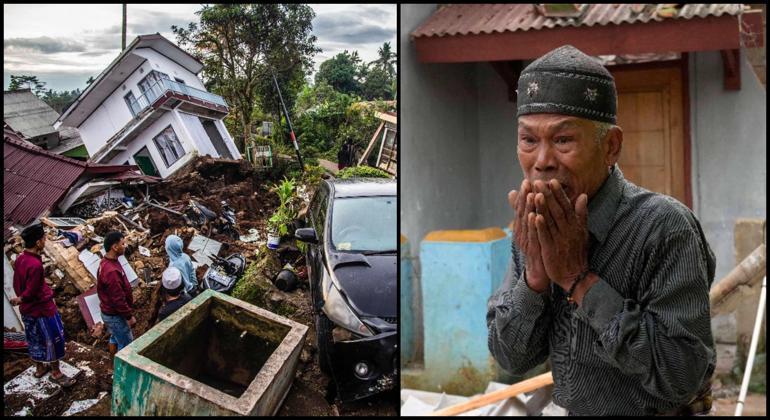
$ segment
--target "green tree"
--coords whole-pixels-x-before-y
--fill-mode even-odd
[[[46,83],[38,80],[37,76],[33,76],[21,75],[19,76],[13,75],[10,76],[11,80],[9,86],[9,90],[12,91],[24,89],[31,89],[35,95],[39,96],[45,92],[45,87]]]
[[[365,79],[361,86],[361,94],[366,100],[385,99],[392,99],[392,84],[393,78],[389,77],[386,69],[378,65],[370,65],[366,71],[365,75]]]
[[[389,78],[395,78],[395,65],[397,61],[397,55],[391,51],[390,42],[385,42],[382,47],[378,48],[378,53],[379,57],[375,62],[379,67],[385,70]]]
[[[230,106],[240,135],[236,135],[238,148],[243,150],[244,140],[251,136],[255,107],[261,106],[263,110],[278,110],[278,98],[274,88],[272,78],[273,72],[281,85],[281,91],[289,107],[295,94],[301,90],[305,75],[312,66],[312,57],[321,50],[315,46],[316,38],[312,33],[312,20],[315,15],[309,5],[297,4],[217,4],[205,5],[196,13],[200,18],[200,23],[190,23],[187,28],[171,26],[180,46],[190,48],[190,53],[204,64],[203,78],[208,89],[223,96]]]
[[[62,91],[60,92],[49,89],[44,94],[41,99],[58,113],[62,114],[65,109],[80,95],[81,91],[78,89],[70,91]]]
[[[319,66],[319,70],[315,77],[316,85],[325,82],[337,91],[349,94],[357,94],[360,90],[360,80],[363,68],[357,51],[350,53],[346,50],[334,57],[325,61]]]
[[[90,77],[86,80],[86,84],[87,86],[93,83],[95,80],[93,76],[88,76]]]

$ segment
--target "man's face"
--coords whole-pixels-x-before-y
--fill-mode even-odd
[[[608,167],[615,163],[608,159],[608,148],[606,140],[598,144],[595,142],[596,128],[591,121],[575,117],[555,114],[532,114],[518,117],[518,135],[517,154],[524,176],[532,182],[539,179],[547,183],[551,178],[560,181],[572,204],[582,192],[587,194],[589,198],[598,190],[608,173]]]
[[[113,251],[119,256],[124,254],[125,252],[126,245],[125,244],[125,238],[121,238],[119,242],[115,243],[112,248]]]

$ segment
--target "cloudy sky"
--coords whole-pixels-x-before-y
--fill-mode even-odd
[[[102,5],[35,5],[4,4],[4,90],[8,87],[11,75],[35,75],[41,80],[47,83],[46,87],[56,90],[83,89],[88,76],[96,76],[120,53],[122,8],[120,4]],[[377,50],[385,42],[390,42],[392,50],[396,51],[396,5],[372,4],[362,5],[312,4],[316,16],[313,21],[313,32],[317,39],[317,44],[323,51],[314,57],[316,71],[320,63],[346,49],[350,51],[357,50],[364,61],[371,61],[377,58]],[[200,4],[128,4],[127,9],[127,45],[139,34],[159,33],[175,43],[176,39],[171,31],[171,25],[184,26],[199,19],[195,12],[201,8]]]

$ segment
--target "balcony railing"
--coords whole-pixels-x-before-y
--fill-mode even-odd
[[[226,107],[229,107],[221,96],[174,81],[166,79],[161,79],[155,83],[142,95],[130,102],[131,111],[135,117],[153,103],[161,96],[168,91],[176,92],[203,100],[212,103]]]

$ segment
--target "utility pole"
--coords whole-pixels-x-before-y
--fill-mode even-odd
[[[304,166],[301,154],[299,149],[297,140],[291,124],[288,111],[282,97],[281,91],[274,72],[271,68],[272,75],[275,85],[277,91],[278,91],[280,102],[282,106],[289,128],[290,132],[290,136],[293,143],[295,149],[302,173],[304,173]]]
[[[126,3],[122,3],[122,47],[121,51],[125,50],[126,46],[126,25],[127,21],[126,17],[127,13],[127,7]]]

